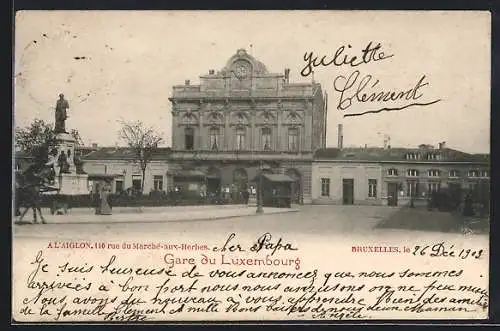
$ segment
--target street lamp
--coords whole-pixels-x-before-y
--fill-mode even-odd
[[[262,198],[262,186],[263,181],[262,174],[262,161],[259,161],[259,178],[257,196],[257,207],[256,212],[257,214],[261,214],[263,213]]]

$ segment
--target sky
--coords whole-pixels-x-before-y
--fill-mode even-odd
[[[390,137],[390,144],[395,147],[415,147],[423,143],[436,145],[444,140],[449,147],[473,153],[488,153],[490,148],[490,16],[488,12],[462,12],[274,11],[24,11],[16,13],[15,28],[15,73],[14,126],[25,127],[37,118],[53,123],[55,103],[60,92],[64,94],[70,105],[66,129],[78,129],[85,144],[97,143],[102,146],[122,145],[118,139],[119,121],[141,121],[159,131],[164,136],[164,147],[171,143],[171,106],[169,100],[173,87],[189,79],[192,85],[199,83],[199,76],[207,74],[210,69],[220,70],[238,49],[244,48],[272,72],[280,73],[290,67],[290,82],[311,82],[312,76],[302,77],[300,73],[307,63],[303,57],[309,51],[328,62],[342,45],[346,46],[343,54],[360,57],[368,43],[381,45],[380,51],[392,57],[356,66],[319,66],[314,69],[314,79],[328,95],[327,147],[337,146],[337,124],[344,124],[344,146],[383,146],[384,136]],[[372,76],[363,92],[404,91],[414,88],[424,75],[423,85],[418,90],[419,100],[382,103],[358,102],[354,97],[352,106],[343,110],[337,109],[341,96],[339,91],[356,69],[360,75],[343,97],[353,96],[363,77]],[[388,107],[402,107],[412,102],[428,103],[441,100],[428,106],[412,106],[402,110],[351,117],[343,115]]]

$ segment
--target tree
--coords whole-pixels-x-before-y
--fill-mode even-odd
[[[120,121],[122,127],[119,132],[119,138],[129,146],[132,150],[133,162],[139,165],[142,172],[141,191],[144,195],[144,183],[146,170],[148,165],[152,160],[153,153],[157,149],[159,144],[163,141],[161,134],[157,133],[152,127],[146,127],[141,121],[130,122]]]
[[[39,146],[52,145],[55,141],[56,136],[52,127],[52,124],[36,118],[29,126],[23,128],[17,127],[15,131],[15,146],[25,153],[32,153],[41,147]],[[83,145],[83,142],[78,131],[79,130],[71,129],[70,135],[75,139],[77,147]]]
[[[54,145],[56,136],[51,123],[47,123],[40,119],[35,119],[31,124],[24,128],[18,127],[15,130],[15,147],[21,151],[33,156],[36,161],[46,162],[48,158],[49,148]],[[83,143],[78,131],[73,129],[70,133],[77,142],[77,146]]]

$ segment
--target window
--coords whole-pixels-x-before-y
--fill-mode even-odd
[[[245,139],[246,135],[245,130],[244,128],[238,128],[236,131],[236,149],[239,150],[244,150],[245,148]]]
[[[321,178],[321,196],[330,196],[330,179],[328,178]]]
[[[368,182],[368,190],[369,188],[368,196],[372,198],[376,198],[377,196],[377,180],[375,179],[369,179]]]
[[[133,175],[132,178],[132,187],[137,190],[141,190],[142,182],[142,175]]]
[[[292,128],[288,129],[288,150],[291,151],[298,151],[299,147],[299,130],[296,128]]]
[[[407,176],[411,177],[415,177],[419,175],[419,174],[418,170],[414,169],[408,169],[407,172]]]
[[[163,189],[163,176],[161,175],[155,175],[153,178],[153,189],[158,191],[162,191]]]
[[[115,192],[117,192],[118,193],[123,191],[124,189],[124,184],[123,180],[119,179],[121,180],[116,180],[115,183]]]
[[[479,177],[479,171],[475,170],[470,170],[468,173],[468,177]]]
[[[271,149],[271,134],[272,132],[270,128],[263,128],[261,131],[262,138],[261,136],[261,138],[262,150],[266,151],[270,151]]]
[[[192,150],[194,147],[194,132],[193,128],[187,127],[189,128],[185,128],[185,149],[188,150]]]
[[[417,193],[418,186],[416,181],[408,181],[407,186],[407,196],[411,197],[418,196],[418,191]]]
[[[427,155],[427,160],[441,160],[441,156],[440,154],[430,153],[428,154]]]
[[[432,183],[428,183],[428,192],[430,193],[434,192],[438,192],[440,189],[440,183],[438,182],[434,182]]]
[[[388,176],[397,176],[398,174],[398,173],[397,169],[391,168],[393,169],[388,169],[388,173],[387,171]]]
[[[220,144],[219,140],[220,130],[219,128],[210,128],[209,135],[209,140],[210,148],[211,150],[215,150],[219,149]]]
[[[449,177],[458,177],[460,176],[460,172],[457,170],[450,170],[449,173]]]
[[[489,176],[489,171],[485,170],[481,171],[481,177],[486,178],[490,177]]]
[[[419,160],[420,158],[420,154],[412,152],[406,154],[406,159],[409,160]]]
[[[439,177],[440,175],[440,171],[436,169],[432,169],[428,170],[428,176],[431,177]]]

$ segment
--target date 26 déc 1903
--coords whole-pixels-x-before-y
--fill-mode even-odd
[[[419,256],[442,257],[447,257],[464,259],[471,258],[478,259],[482,257],[484,253],[484,249],[473,249],[469,248],[455,249],[454,245],[447,245],[443,242],[434,244],[421,246],[417,245],[413,247],[412,254],[416,256],[421,255]]]

